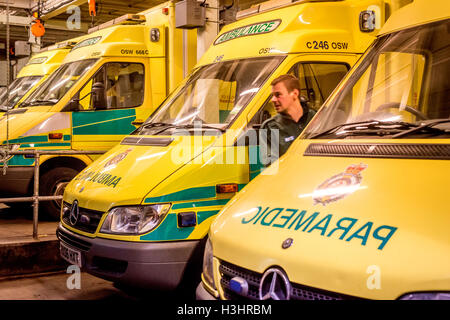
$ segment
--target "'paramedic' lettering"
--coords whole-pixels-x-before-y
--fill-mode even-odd
[[[232,30],[221,35],[215,40],[214,45],[216,45],[224,42],[230,40],[245,36],[255,35],[262,34],[274,31],[281,23],[281,20],[273,20],[245,26]]]
[[[91,171],[87,171],[82,173],[73,180],[76,180],[89,181],[105,185],[109,187],[111,187],[115,188],[120,181],[121,177],[114,176],[110,174]]]
[[[386,225],[376,226],[375,223],[370,221],[363,224],[358,224],[358,219],[354,218],[346,217],[341,218],[335,217],[331,214],[324,215],[319,212],[308,212],[304,210],[285,208],[256,207],[252,212],[256,212],[252,216],[246,217],[241,220],[241,224],[257,224],[262,226],[288,229],[292,231],[320,234],[325,237],[331,237],[348,242],[357,243],[364,246],[373,239],[379,241],[377,249],[382,250],[396,231],[397,227],[390,226]]]

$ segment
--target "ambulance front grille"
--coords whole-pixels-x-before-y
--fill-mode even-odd
[[[450,160],[450,144],[396,144],[378,143],[374,144],[368,143],[334,143],[330,144],[320,143],[313,143],[309,145],[304,154],[306,156],[318,156],[341,157],[384,158],[413,159]]]
[[[83,251],[87,251],[91,248],[92,244],[79,238],[72,235],[58,228],[56,234],[58,239],[63,242],[67,245],[71,246],[71,247],[79,249]]]
[[[93,210],[85,208],[79,207],[79,217],[77,221],[74,225],[70,222],[70,209],[63,215],[63,221],[67,224],[79,230],[90,233],[95,233],[104,212],[100,211]],[[65,205],[70,207],[70,205],[66,204]]]
[[[259,285],[263,275],[253,271],[239,267],[233,264],[223,261],[222,260],[219,268],[221,281],[220,284],[224,292],[225,298],[229,300],[259,300]],[[306,286],[294,283],[291,283],[292,289],[291,296],[291,300],[333,300],[356,299],[355,297],[340,294]],[[247,281],[248,287],[248,292],[246,296],[238,294],[231,290],[229,284],[234,277],[239,277]]]

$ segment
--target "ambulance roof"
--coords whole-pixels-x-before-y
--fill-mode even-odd
[[[359,28],[359,18],[361,12],[367,10],[368,1],[344,0],[346,1],[300,1],[252,15],[225,26],[197,65],[209,64],[216,61],[217,57],[223,56],[223,60],[254,57],[261,56],[261,49],[268,49],[263,53],[282,54],[298,52],[319,53],[362,53],[375,38],[377,30],[370,32],[361,32]],[[380,16],[379,19],[385,18]]]
[[[446,0],[435,0],[431,1],[427,0],[413,0],[415,1],[393,13],[381,30],[379,35],[391,33],[400,30],[436,21],[442,20],[450,18],[450,1]]]
[[[94,58],[98,58],[104,56],[141,56],[149,52],[145,53],[146,46],[150,39],[149,33],[147,33],[148,29],[145,25],[141,24],[135,25],[117,25],[96,31],[81,38],[79,42],[74,46],[69,54],[65,58],[64,63]]]
[[[17,77],[34,76],[43,76],[48,74],[54,71],[62,62],[67,54],[71,50],[66,48],[59,49],[55,49],[38,53],[34,55],[30,58],[28,62],[18,73]]]

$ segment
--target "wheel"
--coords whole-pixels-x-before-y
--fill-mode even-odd
[[[42,196],[52,196],[63,195],[65,188],[70,181],[78,174],[78,171],[74,169],[65,167],[58,167],[50,170],[44,173],[40,178],[39,194]],[[60,214],[61,204],[61,200],[57,201],[43,201],[39,203],[40,211],[46,216],[54,220],[59,220]]]
[[[386,103],[382,104],[376,108],[376,111],[382,111],[384,110],[393,108],[400,109],[400,107],[401,107],[406,111],[413,114],[414,115],[421,120],[428,120],[428,117],[424,114],[418,110],[407,105],[403,106],[402,107],[400,103],[396,102],[388,102],[390,103]]]
[[[32,202],[10,202],[12,203],[7,203],[7,207],[8,205],[10,209],[15,210],[22,210],[26,211],[31,210],[32,204]]]
[[[9,210],[16,218],[19,216],[24,217],[28,219],[32,218],[32,202],[11,202],[6,204],[9,208]]]

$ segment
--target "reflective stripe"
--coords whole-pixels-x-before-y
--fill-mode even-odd
[[[174,204],[172,208],[172,210],[187,208],[195,208],[211,206],[222,206],[226,204],[230,199],[219,199],[219,200],[199,201],[195,202],[191,202]]]
[[[69,143],[37,143],[33,144],[21,144],[20,148],[31,148],[48,147],[61,147],[66,146],[70,147],[72,145]]]
[[[162,223],[154,230],[147,234],[140,237],[140,240],[145,241],[154,241],[177,240],[183,240],[188,238],[193,231],[194,231],[195,227],[177,228],[177,214],[173,213],[169,213],[166,217]],[[215,210],[211,211],[202,211],[197,213],[197,225],[198,225],[210,217],[217,214],[220,210]]]
[[[86,124],[76,127],[74,125],[73,132],[74,135],[125,135],[131,132],[137,128],[130,123],[135,119],[135,115],[127,116],[127,117],[111,119],[103,121]]]
[[[216,197],[216,186],[208,186],[206,187],[200,187],[190,188],[172,193],[165,195],[157,197],[150,197],[145,199],[143,203],[151,203],[172,202],[183,201],[198,200]],[[239,191],[247,184],[238,184],[238,191]]]
[[[12,144],[33,143],[36,143],[49,142],[48,138],[48,134],[44,135],[23,137],[9,140],[9,143]],[[71,135],[64,135],[63,140],[66,141],[70,141],[71,139]],[[6,144],[6,140],[2,143],[5,144]]]
[[[48,142],[48,135],[43,135],[39,136],[31,136],[14,139],[9,140],[10,145],[11,144],[24,143],[45,142]],[[6,144],[6,140],[2,143],[5,144]]]
[[[183,190],[173,193],[158,197],[154,197],[146,198],[144,202],[145,203],[171,202],[178,201],[184,201],[201,199],[212,198],[216,196],[215,186],[209,186],[207,187],[201,187],[191,188]]]

